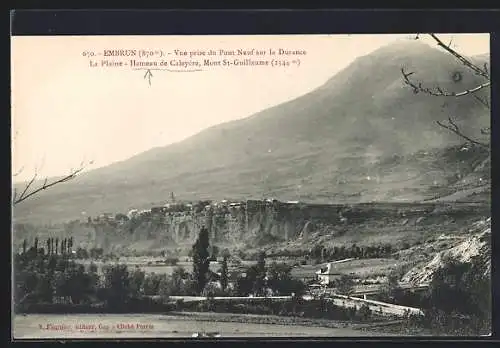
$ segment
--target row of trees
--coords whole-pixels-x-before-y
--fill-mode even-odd
[[[14,300],[17,305],[66,303],[67,304],[93,304],[104,303],[107,309],[114,310],[120,308],[125,309],[131,302],[154,296],[159,296],[166,300],[169,295],[195,295],[194,282],[190,279],[189,274],[179,267],[169,276],[165,274],[147,274],[139,268],[131,269],[123,264],[105,266],[100,269],[93,263],[86,267],[72,259],[60,254],[36,254],[28,253],[15,255],[14,260],[15,283]]]
[[[14,298],[16,304],[21,305],[27,303],[50,303],[65,302],[80,303],[90,299],[89,296],[96,293],[96,288],[99,278],[97,274],[97,269],[94,264],[86,270],[84,266],[75,262],[60,254],[36,254],[28,252],[23,254],[17,254],[14,259],[15,285]]]
[[[28,243],[27,239],[24,239],[22,245],[22,254],[31,253],[35,255],[40,254],[45,254],[46,251],[49,255],[54,254],[59,254],[63,255],[72,253],[73,241],[73,237],[60,239],[57,237],[55,238],[51,237],[46,240],[46,248],[40,248],[39,241],[38,237],[35,237],[33,244],[28,250]]]
[[[337,260],[347,258],[385,258],[391,256],[395,251],[391,244],[367,246],[358,246],[354,243],[351,247],[341,246],[336,246],[327,248],[320,244],[316,244],[310,251],[310,257],[316,260],[323,262],[331,260]]]
[[[28,248],[28,243],[27,239],[23,239],[21,255],[28,258],[28,254],[35,258],[39,255],[63,255],[67,257],[73,257],[77,259],[101,259],[104,255],[104,248],[93,247],[89,249],[78,247],[73,254],[73,245],[74,247],[73,237],[66,238],[50,237],[46,239],[45,248],[40,246],[39,237],[34,237],[33,245]]]

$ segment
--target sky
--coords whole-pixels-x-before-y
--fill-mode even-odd
[[[302,95],[320,86],[354,60],[396,40],[411,40],[415,35],[386,35],[377,35],[191,36],[75,36],[13,37],[11,41],[12,141],[12,169],[14,181],[23,181],[31,178],[35,172],[41,177],[64,175],[84,161],[88,170],[124,160],[154,147],[163,146],[183,140],[213,125],[250,116],[259,111]],[[83,52],[101,52],[106,49],[137,49],[171,51],[176,49],[189,51],[229,49],[268,49],[306,50],[306,55],[289,58],[290,67],[210,67],[194,72],[153,71],[150,85],[144,77],[145,71],[133,70],[128,67],[90,68],[89,57],[83,57]],[[467,55],[489,53],[489,34],[444,34],[439,36],[447,43],[452,39],[452,47]],[[420,40],[435,47],[435,41],[422,34]],[[99,63],[103,57],[94,59]]]

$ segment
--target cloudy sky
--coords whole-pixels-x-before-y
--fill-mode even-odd
[[[14,180],[25,180],[33,175],[35,169],[42,176],[63,175],[83,161],[93,161],[90,169],[126,159],[151,148],[180,141],[212,125],[249,116],[256,112],[299,96],[319,86],[358,57],[397,40],[409,40],[411,35],[292,35],[288,36],[268,36],[152,37],[136,36],[120,37],[12,37],[12,124],[13,172],[23,171]],[[81,55],[85,51],[101,51],[105,49],[146,49],[170,51],[176,49],[233,49],[237,48],[276,49],[304,49],[308,53],[300,58],[300,66],[294,65],[286,68],[258,67],[210,68],[198,72],[184,73],[154,71],[151,86],[144,78],[144,71],[136,71],[129,68],[90,68],[88,58]],[[489,35],[484,34],[468,35],[440,35],[446,43],[453,37],[452,46],[465,54],[471,55],[489,52]],[[423,37],[422,41],[435,45],[433,40]]]

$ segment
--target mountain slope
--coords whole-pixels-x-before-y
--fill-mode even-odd
[[[369,55],[359,58],[316,90],[298,98],[263,111],[247,118],[212,127],[184,141],[164,147],[152,149],[128,160],[89,172],[68,183],[56,187],[16,207],[15,218],[21,220],[38,220],[78,218],[83,211],[93,214],[126,210],[165,202],[172,190],[179,199],[262,198],[272,196],[282,200],[293,199],[321,202],[350,202],[376,200],[417,200],[435,197],[434,189],[448,187],[474,170],[474,165],[485,160],[487,154],[474,148],[458,161],[455,157],[460,140],[453,134],[436,126],[435,121],[454,116],[467,134],[478,136],[479,128],[489,123],[489,112],[471,97],[451,99],[415,94],[402,83],[401,66],[416,73],[411,76],[431,86],[438,85],[449,91],[461,91],[483,81],[446,54],[419,42],[401,42],[381,48]],[[452,78],[457,71],[463,76],[458,82]]]
[[[480,221],[470,228],[470,236],[465,240],[446,250],[437,253],[429,262],[424,265],[420,265],[413,268],[402,277],[402,282],[410,282],[418,284],[430,283],[435,272],[445,264],[446,260],[452,259],[461,262],[472,262],[473,257],[479,257],[480,269],[484,270],[484,276],[491,276],[491,219],[489,218],[484,221]]]

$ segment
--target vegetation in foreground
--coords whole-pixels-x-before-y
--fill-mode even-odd
[[[54,313],[83,312],[168,312],[173,310],[207,312],[258,314],[363,322],[374,322],[381,318],[379,313],[374,313],[366,306],[356,309],[336,306],[325,298],[304,301],[301,295],[307,290],[304,283],[291,277],[291,266],[277,263],[266,265],[264,252],[260,254],[256,265],[250,267],[229,285],[227,262],[229,255],[225,254],[219,276],[209,271],[207,266],[210,256],[207,230],[203,228],[193,247],[193,275],[178,266],[170,277],[163,274],[146,274],[138,268],[131,270],[126,265],[118,264],[105,267],[102,277],[97,274],[97,268],[93,263],[86,267],[76,262],[73,258],[70,239],[59,242],[46,241],[47,250],[38,247],[38,239],[29,250],[24,243],[22,252],[14,256],[15,278],[15,295],[16,312],[50,312]],[[388,302],[423,308],[425,316],[408,318],[398,330],[406,332],[414,332],[424,328],[435,334],[471,335],[488,334],[491,330],[491,296],[489,275],[479,268],[479,262],[463,263],[450,260],[434,276],[429,291],[423,295],[414,294],[398,289],[396,278],[390,277],[385,294],[380,299]],[[233,300],[214,301],[214,296],[248,296],[252,294],[264,296],[269,295],[293,295],[291,300],[283,301],[271,300],[240,303]],[[195,303],[168,300],[171,295],[208,297],[206,301]],[[350,288],[348,283],[337,286],[341,292],[348,293]]]

